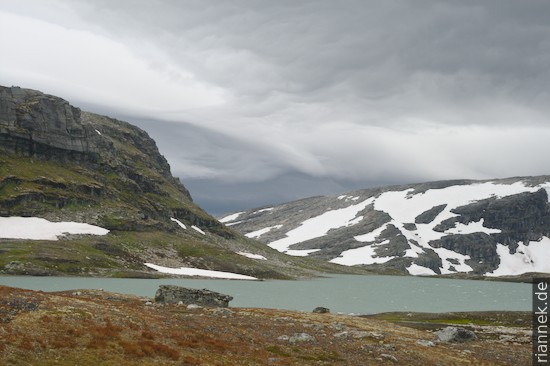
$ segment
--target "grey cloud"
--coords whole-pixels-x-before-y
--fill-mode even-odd
[[[548,89],[550,82],[550,1],[534,0],[443,1],[439,0],[337,1],[328,0],[232,1],[185,0],[144,1],[75,0],[53,2],[61,10],[46,13],[47,20],[101,35],[120,42],[159,73],[184,86],[189,73],[201,86],[223,91],[223,105],[190,109],[174,103],[170,108],[155,108],[146,117],[139,107],[134,114],[109,103],[109,97],[101,108],[127,114],[127,119],[140,123],[158,142],[176,174],[191,182],[195,197],[211,196],[213,188],[229,191],[242,202],[254,196],[253,202],[261,202],[260,186],[275,200],[294,197],[292,187],[301,194],[313,194],[354,187],[357,182],[366,185],[452,178],[483,178],[547,173],[550,100]],[[24,6],[12,1],[11,11],[28,13]],[[65,21],[66,14],[74,14],[78,20]],[[151,101],[135,100],[136,108]],[[278,183],[286,194],[274,191]],[[30,11],[34,17],[40,17],[41,11]],[[86,101],[86,94],[72,96]],[[241,183],[243,196],[236,192]]]

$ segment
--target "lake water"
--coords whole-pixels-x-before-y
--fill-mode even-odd
[[[74,289],[102,289],[108,291],[152,297],[160,284],[170,284],[200,289],[205,288],[233,296],[234,300],[229,305],[235,307],[255,307],[310,311],[318,306],[328,307],[333,312],[367,314],[391,311],[432,312],[504,310],[532,311],[531,284],[490,281],[459,280],[401,276],[373,276],[331,275],[330,277],[298,281],[249,281],[182,279],[124,279],[102,278],[0,276],[0,285],[47,291],[58,291]]]

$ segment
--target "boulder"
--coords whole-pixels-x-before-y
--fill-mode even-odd
[[[198,289],[193,289],[172,285],[160,285],[155,295],[155,300],[157,303],[168,304],[178,304],[180,301],[184,304],[194,304],[202,306],[219,307],[228,307],[230,302],[234,297],[205,289],[200,290]]]
[[[323,307],[316,307],[313,311],[313,313],[330,313],[330,309]]]
[[[449,342],[460,343],[470,341],[477,340],[477,337],[474,332],[460,327],[448,327],[436,332],[436,334],[439,340],[445,342]]]

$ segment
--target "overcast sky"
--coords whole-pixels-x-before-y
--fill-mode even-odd
[[[214,214],[286,201],[319,194],[333,194],[378,185],[458,178],[480,179],[524,175],[550,174],[550,1],[517,0],[417,0],[340,1],[328,0],[204,0],[142,1],[130,0],[58,1],[1,0],[0,5],[0,84],[32,88],[63,97],[83,109],[122,118],[145,128],[171,163],[173,174],[180,177],[198,203]]]

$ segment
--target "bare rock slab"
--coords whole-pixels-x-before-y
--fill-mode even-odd
[[[180,303],[187,304],[194,304],[202,306],[219,307],[228,307],[230,302],[234,297],[227,295],[205,289],[193,289],[172,285],[160,285],[155,295],[155,300],[157,303],[168,304],[176,304]]]

